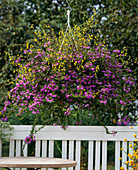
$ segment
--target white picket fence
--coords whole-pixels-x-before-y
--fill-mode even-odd
[[[62,140],[62,158],[67,158],[68,154],[68,159],[77,161],[77,165],[74,170],[81,170],[80,164],[81,160],[81,143],[84,141],[88,141],[88,170],[94,170],[107,170],[107,158],[111,156],[107,154],[107,147],[108,141],[115,141],[115,170],[119,170],[122,165],[126,170],[126,165],[123,163],[120,166],[120,162],[119,158],[122,157],[122,162],[125,162],[128,159],[126,154],[120,150],[122,146],[126,152],[132,153],[131,148],[127,146],[132,142],[134,142],[133,134],[136,133],[128,127],[124,127],[108,126],[109,131],[111,132],[115,130],[117,131],[117,134],[114,136],[106,133],[105,128],[100,126],[69,126],[65,131],[59,126],[47,126],[42,129],[36,134],[35,151],[35,157],[54,157],[54,141],[58,140]],[[16,125],[12,131],[13,135],[10,139],[9,154],[10,157],[21,157],[21,148],[24,142],[25,137],[30,134],[31,126],[27,125],[23,126],[24,125]],[[28,145],[25,146],[24,152],[24,156],[27,156],[28,150]],[[2,143],[0,140],[0,156],[2,156]],[[138,127],[135,126],[134,129],[138,134]],[[124,138],[127,138],[127,141],[124,141]],[[73,170],[73,168],[69,168],[69,170]],[[41,126],[37,126],[36,129],[37,129]],[[61,169],[66,170],[66,167]]]

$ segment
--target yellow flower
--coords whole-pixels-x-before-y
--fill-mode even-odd
[[[133,156],[129,153],[128,152],[128,157],[132,158]]]
[[[126,161],[126,164],[130,163],[128,162],[130,161]]]
[[[134,128],[132,127],[131,125],[130,129]]]
[[[129,148],[132,148],[132,144],[128,145],[131,147]]]
[[[121,157],[118,159],[121,160],[123,158]]]
[[[122,167],[120,167],[120,170],[124,170],[124,168]]]
[[[135,139],[135,142],[137,142],[137,139]]]
[[[133,138],[136,138],[136,134],[132,135],[135,137]]]
[[[124,148],[121,148],[122,151]]]
[[[124,138],[125,141],[128,141],[126,140],[128,139]]]

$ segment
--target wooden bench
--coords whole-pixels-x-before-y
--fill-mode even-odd
[[[102,168],[102,170],[107,170],[107,158],[111,155],[107,155],[107,150],[108,142],[115,142],[115,170],[120,170],[120,162],[119,158],[122,152],[122,162],[126,162],[128,156],[124,152],[120,151],[122,146],[126,152],[132,153],[132,149],[127,146],[134,141],[133,135],[134,131],[127,126],[123,127],[112,126],[108,127],[109,131],[111,132],[115,130],[117,131],[117,134],[114,136],[106,133],[105,128],[100,126],[69,126],[65,131],[59,126],[47,126],[42,129],[36,134],[35,151],[35,157],[54,157],[54,145],[55,141],[62,140],[62,159],[66,159],[68,154],[68,159],[77,161],[77,165],[74,170],[80,170],[81,154],[81,144],[84,140],[88,142],[88,170],[93,170],[94,166],[96,170],[100,170],[100,165]],[[10,139],[9,154],[10,157],[21,157],[21,148],[24,142],[25,137],[30,134],[31,126],[26,126],[19,125],[15,126],[14,125],[13,134]],[[26,145],[24,151],[24,156],[27,157],[28,151],[28,145]],[[2,156],[2,142],[0,142],[0,156]],[[135,130],[138,134],[138,127],[134,127]],[[122,165],[126,170],[126,165],[122,163]],[[124,138],[127,138],[128,141],[124,141]],[[73,168],[69,168],[69,170],[73,170]],[[37,129],[41,126],[37,126],[36,129]],[[67,168],[61,168],[64,170]],[[95,164],[93,163],[95,159]]]

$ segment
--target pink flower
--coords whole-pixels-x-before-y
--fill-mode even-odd
[[[26,137],[24,141],[29,144],[33,141],[34,143],[35,139],[35,135],[34,134],[30,134],[32,135]]]
[[[8,118],[9,117],[4,117],[6,118],[1,118],[2,121],[7,122]]]
[[[123,124],[122,123],[120,118],[117,123],[119,125]]]
[[[116,132],[115,131],[116,130],[112,131],[114,138],[116,134]]]
[[[53,123],[53,126],[57,126],[59,124]]]
[[[107,100],[103,101],[104,100],[100,100],[100,103],[104,103],[106,105],[107,104]]]
[[[120,53],[120,50],[113,50],[114,53]]]

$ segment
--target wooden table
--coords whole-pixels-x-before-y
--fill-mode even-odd
[[[0,157],[0,167],[3,168],[61,168],[74,167],[78,164],[76,163],[78,162],[70,160],[66,159],[54,158],[50,158],[34,157]]]

